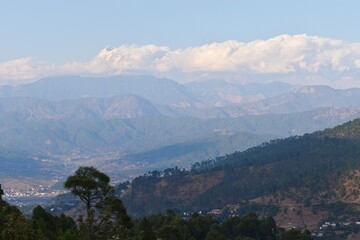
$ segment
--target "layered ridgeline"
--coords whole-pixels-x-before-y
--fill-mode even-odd
[[[187,167],[200,159],[209,159],[236,151],[241,151],[271,139],[300,134],[332,126],[360,115],[360,109],[324,108],[306,112],[289,114],[250,116],[243,116],[238,118],[220,119],[178,118],[159,115],[152,115],[128,119],[118,117],[126,107],[118,107],[116,111],[112,111],[112,104],[105,108],[103,114],[94,110],[101,103],[106,101],[102,99],[93,100],[89,99],[83,100],[78,103],[72,101],[67,104],[42,101],[41,99],[0,99],[0,105],[3,110],[0,114],[0,146],[23,151],[54,160],[64,157],[72,159],[86,159],[93,156],[99,159],[95,162],[82,164],[98,164],[103,167],[110,165],[109,170],[115,170],[113,163],[121,169],[126,166],[136,164],[135,169],[155,169],[174,166]],[[105,162],[100,159],[104,156],[109,161]],[[93,107],[85,107],[89,103]],[[123,97],[124,102],[129,98]],[[112,116],[108,118],[101,115]],[[58,103],[62,107],[56,107]]]
[[[351,107],[360,105],[360,89],[356,88],[340,90],[325,86],[313,86],[297,87],[283,82],[237,84],[219,80],[212,80],[182,84],[169,79],[146,76],[87,77],[73,76],[61,76],[41,79],[35,82],[16,86],[0,86],[0,97],[4,98],[13,97],[21,97],[43,99],[52,101],[73,100],[83,98],[108,98],[127,95],[135,95],[147,100],[158,107],[167,107],[160,110],[164,114],[178,116],[186,116],[206,118],[225,117],[236,117],[251,114],[289,113],[312,110],[321,107]]]
[[[292,85],[281,83],[257,84],[233,84],[218,80],[190,83],[183,85],[168,79],[162,79],[146,76],[126,76],[97,78],[69,76],[42,79],[36,82],[17,86],[0,86],[0,146],[38,153],[65,154],[72,152],[94,152],[115,151],[130,154],[166,148],[174,144],[178,147],[201,142],[214,142],[221,136],[243,135],[260,141],[249,140],[249,145],[237,144],[241,148],[228,150],[241,150],[275,137],[282,137],[314,131],[339,124],[360,116],[360,94],[357,89],[337,90],[327,87],[316,86],[295,90]],[[272,115],[279,112],[283,115]],[[229,153],[219,150],[218,153]],[[247,138],[242,139],[245,143]]]
[[[168,169],[163,172],[154,171],[146,175],[134,179],[129,187],[125,192],[123,198],[130,212],[136,215],[153,213],[172,208],[190,211],[221,209],[225,207],[238,210],[245,206],[248,210],[252,207],[257,210],[265,206],[266,211],[277,209],[270,214],[277,215],[277,220],[308,225],[318,223],[319,219],[330,217],[333,211],[341,211],[336,213],[337,217],[349,210],[347,203],[351,205],[350,215],[359,213],[354,205],[360,202],[360,186],[358,181],[360,174],[360,118],[340,126],[311,134],[291,137],[280,140],[274,140],[242,152],[235,153],[193,165],[192,171],[182,171],[177,168]],[[286,215],[293,213],[290,217]]]
[[[40,159],[32,163],[51,169],[61,163],[73,169],[79,165],[96,165],[114,176],[129,177],[150,170],[176,166],[187,167],[200,159],[209,159],[236,151],[241,151],[271,139],[307,133],[336,125],[360,116],[360,94],[357,89],[338,90],[322,86],[305,87],[298,89],[291,85],[277,82],[265,84],[239,84],[216,80],[180,84],[174,81],[147,76],[89,77],[68,76],[62,77],[45,78],[33,83],[16,86],[0,86],[0,146],[10,149],[31,153],[29,159]],[[0,172],[9,172],[9,168],[2,168]]]

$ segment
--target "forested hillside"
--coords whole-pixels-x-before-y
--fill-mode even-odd
[[[360,118],[332,129],[279,140],[274,140],[242,152],[237,152],[212,160],[194,164],[191,171],[185,171],[178,169],[168,169],[163,172],[153,172],[135,179],[124,195],[124,201],[128,205],[130,212],[139,215],[161,211],[170,208],[186,209],[191,211],[198,210],[210,210],[238,204],[251,203],[260,205],[275,206],[279,210],[284,202],[291,203],[300,207],[317,207],[321,203],[332,203],[339,202],[356,205],[360,199],[359,188],[355,183],[360,167],[360,143],[359,138]],[[275,216],[281,212],[276,211],[271,213]],[[353,209],[354,213],[358,210]]]
[[[310,232],[292,229],[287,231],[278,227],[272,218],[263,219],[253,213],[240,217],[230,217],[221,222],[212,216],[195,213],[184,216],[176,215],[174,211],[169,210],[164,214],[151,215],[140,219],[131,219],[121,200],[114,193],[114,188],[109,184],[110,178],[105,174],[92,167],[80,167],[73,175],[68,177],[64,185],[81,203],[77,212],[73,213],[73,218],[62,213],[57,216],[53,215],[40,206],[34,208],[30,217],[26,217],[18,208],[9,204],[1,198],[5,194],[0,185],[0,240],[100,240],[110,240],[114,239],[131,240],[181,240],[190,239],[195,240],[244,239],[249,240],[256,239],[287,240],[302,239],[306,240],[310,239]]]

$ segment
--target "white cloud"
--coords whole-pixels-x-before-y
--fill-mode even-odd
[[[37,67],[36,67],[38,64],[32,62],[31,58],[21,58],[23,59],[19,59],[10,61],[0,64],[0,78],[3,79],[16,79],[23,80],[36,78],[38,75]]]
[[[185,72],[237,72],[245,69],[257,73],[289,73],[301,70],[307,72],[315,73],[321,70],[321,68],[330,68],[336,71],[345,71],[354,68],[360,68],[360,43],[347,43],[342,41],[304,35],[283,35],[266,40],[258,40],[247,43],[232,41],[228,41],[221,43],[214,43],[191,48],[172,50],[166,47],[159,47],[152,45],[138,47],[134,46],[122,46],[118,48],[102,50],[98,56],[90,63],[94,66],[102,66],[101,70],[105,72],[109,71],[122,72],[128,70],[143,70],[155,72],[168,72],[174,70]]]
[[[54,65],[48,65],[42,62],[33,60],[32,58],[28,57],[29,58],[24,58],[8,61],[0,64],[0,83],[17,84],[36,80],[43,77],[50,76],[68,74],[86,73],[86,69],[84,64],[73,62],[75,63],[68,63],[60,66]]]
[[[181,74],[216,74],[223,73],[240,74],[244,72],[255,74],[292,74],[308,74],[307,78],[316,83],[316,78],[324,82],[324,72],[328,76],[330,71],[343,76],[332,81],[338,81],[332,85],[340,85],[341,78],[344,82],[353,84],[358,82],[345,74],[351,71],[360,71],[360,43],[352,43],[314,36],[304,35],[282,35],[265,40],[257,40],[249,42],[228,41],[220,43],[213,43],[200,46],[182,49],[170,49],[166,47],[151,45],[140,46],[130,45],[124,45],[117,48],[104,48],[92,61],[85,63],[71,63],[63,65],[50,65],[27,58],[10,61],[0,64],[0,80],[18,80],[25,81],[51,75],[68,74],[88,74],[113,75],[125,73],[143,73],[168,76],[172,73]]]
[[[138,46],[132,45],[130,46],[124,45],[117,48],[105,48],[89,63],[87,67],[90,72],[99,73],[107,73],[112,72],[117,74],[127,70],[152,71],[156,71],[158,62],[171,51],[166,47],[159,47],[154,45]]]

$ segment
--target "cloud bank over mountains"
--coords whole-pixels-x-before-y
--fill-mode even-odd
[[[53,65],[27,58],[0,63],[0,84],[17,84],[41,78],[46,76],[75,74],[88,75],[148,74],[173,78],[179,81],[186,81],[216,76],[218,78],[231,76],[243,81],[256,81],[260,75],[262,80],[269,76],[277,76],[281,80],[296,84],[325,84],[337,87],[360,87],[360,43],[352,43],[315,36],[303,35],[282,35],[265,40],[257,40],[249,42],[228,41],[220,43],[214,43],[182,49],[172,49],[163,46],[149,45],[141,46],[125,45],[115,48],[108,47],[103,50],[89,62],[73,62],[61,65]]]

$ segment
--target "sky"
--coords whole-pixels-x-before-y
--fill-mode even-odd
[[[54,74],[83,73],[94,67],[100,53],[108,46],[118,48],[131,47],[120,53],[131,55],[132,61],[130,71],[149,72],[149,69],[142,69],[141,66],[148,64],[143,58],[138,56],[145,46],[153,46],[153,50],[145,50],[152,53],[150,59],[152,64],[161,55],[163,65],[165,55],[171,55],[172,60],[167,59],[165,67],[156,66],[156,72],[164,72],[171,61],[173,69],[187,74],[192,71],[205,73],[207,69],[191,66],[184,66],[187,59],[173,59],[177,52],[183,53],[190,48],[194,49],[218,43],[228,46],[229,41],[245,44],[254,43],[259,40],[267,41],[280,36],[293,36],[319,37],[325,42],[332,40],[340,40],[342,47],[347,54],[357,48],[357,43],[360,43],[360,31],[358,31],[360,1],[314,0],[289,1],[281,0],[263,1],[257,0],[230,0],[226,1],[202,0],[194,1],[186,0],[178,1],[158,0],[154,1],[140,0],[123,1],[115,0],[98,1],[93,0],[59,1],[37,0],[32,1],[22,0],[0,0],[0,82],[17,79],[32,79]],[[359,55],[348,57],[342,62],[351,62],[345,69],[357,69],[360,50]],[[128,69],[124,64],[114,70],[112,61],[106,68],[107,73],[121,73]],[[223,68],[217,66],[208,70],[228,71],[239,65],[244,68],[243,61],[233,60],[233,67]],[[256,64],[261,65],[271,60],[259,57]],[[246,70],[258,72],[259,67],[250,67],[246,66]],[[323,51],[330,50],[319,43],[318,47]],[[95,70],[91,72],[104,72],[104,66],[101,70]],[[139,57],[142,62],[133,64]],[[315,51],[319,49],[306,45]],[[135,46],[140,51],[133,52]],[[149,53],[145,58],[149,60]]]

